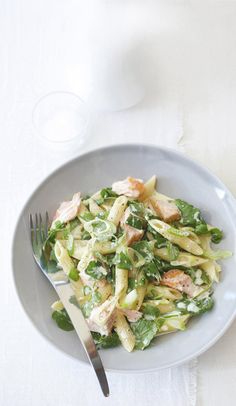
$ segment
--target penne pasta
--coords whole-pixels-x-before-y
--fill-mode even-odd
[[[74,268],[74,263],[72,259],[70,257],[67,251],[64,247],[61,241],[57,240],[54,249],[55,255],[59,265],[60,265],[66,275],[69,275],[70,271]]]
[[[129,352],[130,352],[134,349],[135,343],[135,337],[124,315],[117,311],[117,315],[115,325],[115,329],[124,348]]]
[[[123,215],[126,208],[128,199],[127,198],[126,196],[119,196],[115,201],[110,211],[108,216],[108,220],[115,224],[117,227]]]
[[[54,270],[55,260],[58,266],[58,271],[50,274],[51,281],[62,281],[71,284],[74,293],[70,301],[81,308],[96,344],[103,348],[108,348],[121,344],[126,351],[141,350],[149,346],[155,337],[185,329],[190,318],[211,310],[214,303],[212,296],[213,284],[219,281],[221,267],[216,260],[230,256],[228,251],[213,251],[211,242],[218,243],[223,236],[222,231],[215,227],[208,225],[197,208],[178,198],[174,199],[156,191],[157,179],[155,175],[146,181],[130,176],[94,193],[91,197],[81,198],[81,193],[76,193],[71,201],[62,203],[56,212],[57,216],[63,214],[64,222],[54,221],[49,233],[47,242],[51,250],[50,257]],[[53,316],[59,327],[68,330],[74,328],[61,301],[57,301],[52,304]]]
[[[176,235],[174,232],[175,229],[169,225],[160,220],[155,219],[149,221],[150,226],[156,231],[168,240],[184,249],[185,250],[195,255],[199,256],[203,254],[203,249],[196,243],[186,236],[182,235],[178,235],[178,230],[176,230]],[[173,233],[171,232],[173,229]]]

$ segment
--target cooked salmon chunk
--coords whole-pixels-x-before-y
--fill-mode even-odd
[[[142,180],[130,177],[125,178],[127,179],[113,183],[112,188],[113,191],[119,195],[124,195],[128,197],[138,198],[143,192],[144,190],[144,184]]]
[[[184,271],[177,269],[172,269],[172,270],[165,272],[160,283],[161,284],[185,293],[191,297],[193,297],[198,293],[200,288],[194,284],[190,276],[184,273]]]
[[[129,322],[135,322],[139,320],[142,316],[143,315],[142,312],[138,311],[139,310],[124,309],[120,309],[121,312],[125,315]]]
[[[81,202],[81,193],[79,192],[75,194],[74,195],[71,201],[67,201],[62,203],[61,204],[57,210],[53,219],[53,222],[58,221],[63,222],[61,223],[67,222],[73,220],[76,216],[78,212]]]
[[[103,303],[99,306],[95,307],[92,311],[88,319],[86,319],[86,320],[91,331],[97,332],[101,334],[102,335],[108,335],[111,331],[115,321],[116,315],[116,305],[117,301],[114,297],[110,297]]]
[[[158,215],[159,216],[166,222],[171,222],[179,220],[181,216],[179,211],[177,207],[173,202],[169,202],[166,200],[160,200],[153,198],[150,199],[152,206]]]
[[[139,241],[143,236],[145,231],[137,229],[125,223],[131,213],[129,208],[127,208],[120,222],[121,227],[123,228],[126,234],[126,237],[127,245],[131,245],[133,243]]]

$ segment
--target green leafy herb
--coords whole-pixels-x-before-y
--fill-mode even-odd
[[[100,334],[96,332],[92,332],[92,335],[95,343],[98,349],[101,348],[105,349],[110,348],[116,347],[116,346],[120,345],[120,341],[118,336],[116,332],[112,332],[110,335],[106,336]]]
[[[216,228],[212,228],[210,231],[211,237],[211,241],[216,244],[217,244],[221,241],[223,237],[223,233],[220,229]]]
[[[198,299],[200,300],[194,299],[187,299],[187,298],[176,301],[176,308],[183,314],[187,314],[198,315],[206,312],[212,309],[214,305],[214,301],[212,297],[210,296],[203,299]]]
[[[145,229],[147,223],[146,220],[138,216],[130,214],[125,223],[135,228],[140,230]]]
[[[146,278],[145,274],[141,275],[143,276],[137,278],[136,282],[136,286],[138,287],[140,286],[144,286],[146,282],[147,279]]]
[[[199,235],[208,233],[208,229],[207,224],[201,223],[203,224],[197,224],[194,231],[195,231],[195,233]]]
[[[129,203],[129,207],[130,213],[131,213],[125,223],[133,227],[142,230],[140,229],[145,229],[147,225],[147,222],[144,216],[145,212],[145,209],[143,204],[135,201],[130,201]]]
[[[176,199],[175,202],[176,206],[177,206],[181,213],[181,217],[180,224],[182,224],[186,226],[196,227],[198,225],[206,224],[203,218],[199,209],[184,201],[180,199]]]
[[[154,258],[153,249],[153,245],[149,242],[144,240],[142,241],[137,242],[133,244],[132,243],[132,248],[138,252],[138,253],[144,257],[146,261],[150,261]]]
[[[56,322],[58,327],[63,330],[66,331],[70,331],[74,330],[74,327],[70,319],[68,314],[65,309],[60,310],[62,311],[53,311],[52,315],[52,319]]]
[[[74,281],[78,281],[79,279],[79,273],[77,269],[76,268],[72,268],[69,273],[69,275],[68,275],[70,279]]]
[[[131,290],[135,289],[136,285],[136,279],[132,277],[128,278],[128,294]]]
[[[50,242],[54,243],[55,241],[56,236],[59,231],[61,231],[65,230],[65,224],[59,221],[57,221],[53,224],[53,228],[52,228],[49,230],[47,239],[45,243]]]
[[[155,280],[160,281],[161,277],[160,272],[155,262],[155,260],[152,260],[152,261],[146,264],[142,267],[142,271],[144,272],[145,276],[148,280],[157,279]]]
[[[112,192],[112,188],[108,187],[109,188],[105,188],[101,190],[100,194],[101,196],[104,200],[111,197],[118,197],[118,196],[113,190]]]
[[[210,279],[206,272],[201,269],[191,268],[185,268],[184,271],[186,274],[190,276],[194,284],[198,278],[200,278],[204,284],[209,285],[210,283]],[[200,276],[198,276],[198,272],[200,272]]]
[[[155,306],[148,304],[144,304],[142,307],[142,311],[144,315],[144,317],[148,320],[155,320],[160,314],[160,310]]]
[[[199,277],[202,281],[202,283],[209,285],[210,283],[210,279],[207,274],[204,270],[199,270],[195,268],[186,268],[185,267],[184,272],[190,276],[194,283],[196,283],[196,282]],[[200,276],[198,276],[198,272],[200,272]]]
[[[130,201],[129,204],[129,208],[131,212],[131,213],[135,214],[139,216],[143,216],[144,214],[145,208],[143,204],[136,201]]]
[[[117,253],[114,258],[113,261],[116,266],[122,269],[132,270],[132,264],[129,258],[124,252],[119,252],[121,253]]]
[[[114,265],[110,265],[108,270],[107,277],[106,276],[107,281],[113,285],[114,287],[115,283],[115,267]]]
[[[99,261],[93,261],[95,260],[91,261],[90,262],[88,266],[85,271],[89,276],[96,280],[104,279],[106,277],[107,273],[106,269],[105,269]]]
[[[130,324],[132,330],[135,336],[136,343],[135,347],[142,350],[148,346],[155,336],[158,330],[156,322],[153,320],[148,320],[144,318],[142,318],[137,321],[133,323]]]

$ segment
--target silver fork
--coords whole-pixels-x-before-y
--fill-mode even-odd
[[[68,314],[84,349],[97,377],[104,396],[109,396],[109,388],[104,368],[86,321],[80,308],[72,301],[70,301],[71,297],[74,297],[74,293],[67,275],[60,276],[58,279],[52,276],[57,274],[53,272],[57,270],[53,262],[49,260],[49,256],[47,250],[47,245],[45,242],[48,236],[49,224],[49,217],[46,211],[45,221],[43,222],[41,214],[35,214],[35,220],[33,220],[33,216],[30,214],[29,218],[30,224],[31,240],[34,258],[36,262],[41,270],[51,283],[56,291]]]

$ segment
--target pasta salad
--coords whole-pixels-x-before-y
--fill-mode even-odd
[[[139,179],[128,177],[124,180],[113,183],[112,187],[103,188],[91,196],[82,197],[80,192],[73,195],[72,200],[61,203],[54,216],[47,241],[51,246],[50,260],[56,262],[57,266],[54,278],[61,273],[65,273],[68,277],[75,293],[70,299],[71,303],[81,308],[98,348],[110,348],[121,344],[129,352],[138,349],[142,350],[149,346],[155,337],[185,329],[189,319],[211,310],[214,304],[212,293],[214,282],[219,282],[221,267],[216,261],[232,255],[229,251],[213,250],[211,244],[218,244],[223,238],[222,230],[206,223],[199,209],[183,200],[166,196],[156,190],[156,176],[152,176],[146,183]],[[73,330],[73,326],[65,309],[59,300],[52,304],[52,317],[59,327],[67,331]]]

